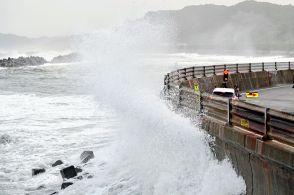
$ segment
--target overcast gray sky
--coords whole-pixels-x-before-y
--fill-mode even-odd
[[[127,19],[132,19],[143,16],[148,11],[153,10],[161,10],[180,9],[188,5],[210,4],[209,3],[224,5],[232,5],[240,2],[244,0],[0,0],[1,15],[0,20],[0,33],[11,33],[19,35],[23,35],[32,37],[45,36],[66,35],[76,33],[92,31],[92,30],[104,28],[117,24]],[[294,0],[263,0],[264,2],[268,2],[285,5],[290,4],[294,5]]]

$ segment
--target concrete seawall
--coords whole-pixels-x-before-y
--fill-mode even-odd
[[[269,71],[253,72],[244,73],[230,74],[227,86],[233,89],[234,85],[238,85],[241,91],[272,87],[283,84],[292,84],[294,80],[294,70],[280,70],[276,71],[267,72]],[[182,82],[181,85],[186,87],[190,87],[190,83],[192,80],[193,84],[199,83],[200,91],[203,92],[211,93],[215,87],[221,87],[223,82],[223,75],[212,75],[210,76],[197,78]]]
[[[211,135],[215,136],[215,145],[213,149],[217,158],[221,160],[227,156],[231,161],[238,174],[242,175],[246,183],[247,189],[247,194],[273,194],[280,195],[287,194],[289,195],[294,193],[294,173],[293,169],[294,165],[294,148],[290,146],[274,141],[262,141],[261,136],[245,130],[231,127],[215,119],[209,117],[205,117],[202,124],[204,129],[206,129]]]
[[[207,114],[202,117],[202,127],[210,134],[215,137],[215,143],[213,149],[217,158],[221,160],[228,156],[238,174],[242,176],[246,182],[248,195],[272,194],[279,195],[290,195],[294,194],[294,144],[293,134],[294,132],[294,115],[287,115],[286,121],[290,133],[286,137],[287,142],[282,139],[274,140],[265,137],[261,132],[266,131],[267,127],[267,122],[262,126],[260,122],[254,127],[260,127],[260,133],[244,127],[228,124],[227,119],[227,105],[220,102],[212,102],[215,109],[212,109],[211,113]],[[223,75],[212,75],[201,77],[188,77],[172,83],[166,88],[170,95],[169,97],[177,108],[186,112],[190,112],[189,116],[194,117],[200,108],[208,106],[200,102],[205,102],[201,94],[207,93],[211,93],[214,88],[222,86],[223,80]],[[294,78],[294,70],[280,70],[271,72],[265,71],[253,72],[230,74],[228,83],[228,87],[232,87],[237,84],[241,91],[272,87],[287,84],[293,84]],[[198,92],[195,91],[195,85],[200,88]],[[249,104],[248,109],[250,110],[252,106]],[[263,113],[257,114],[263,117]]]

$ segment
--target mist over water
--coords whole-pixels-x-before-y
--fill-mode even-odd
[[[165,67],[163,71],[159,64],[167,62],[164,60],[155,62],[152,56],[157,53],[166,53],[172,45],[172,30],[169,25],[153,25],[145,20],[138,23],[127,24],[109,31],[98,32],[86,37],[79,47],[89,63],[84,67],[88,72],[87,82],[90,89],[95,95],[96,100],[115,111],[120,122],[116,136],[110,146],[99,153],[92,171],[95,171],[95,179],[79,183],[65,190],[63,194],[73,193],[84,194],[208,194],[243,194],[247,188],[242,178],[237,176],[230,163],[226,160],[219,162],[215,159],[207,143],[208,135],[188,119],[169,110],[164,101],[160,99],[160,90],[163,86],[163,76],[169,68]],[[89,189],[82,187],[84,185],[91,186]]]
[[[253,6],[247,11],[234,11],[236,6],[226,8],[222,13],[210,6],[199,7],[199,11],[194,11],[193,6],[176,11],[150,12],[137,21],[130,21],[110,29],[69,37],[43,38],[37,39],[15,38],[0,47],[0,58],[38,55],[49,61],[55,56],[68,54],[77,51],[85,57],[82,63],[54,64],[10,68],[0,67],[0,195],[41,195],[55,193],[67,195],[192,195],[238,195],[246,193],[246,186],[243,178],[237,175],[228,159],[221,161],[216,160],[209,146],[213,140],[199,125],[200,119],[192,122],[187,118],[170,110],[166,102],[160,98],[160,92],[163,87],[164,75],[171,71],[190,66],[235,63],[286,61],[294,61],[291,49],[293,44],[291,24],[291,8],[278,18],[265,16]],[[61,191],[62,178],[59,170],[70,165],[82,166],[83,179],[75,181],[73,185]],[[80,163],[80,154],[85,150],[93,150],[96,157],[85,165]],[[32,168],[45,168],[46,172],[37,176],[32,176]],[[60,159],[65,163],[57,167],[51,167],[52,163]],[[188,51],[201,51],[207,54],[184,53]],[[269,13],[283,13],[283,11],[269,11]],[[258,52],[263,57],[253,57]],[[286,50],[288,57],[281,56]],[[239,56],[243,52],[250,56]],[[95,24],[97,19],[92,17]],[[280,20],[286,21],[281,25]],[[75,39],[75,43],[68,43]]]
[[[173,112],[160,97],[160,92],[163,86],[163,78],[166,73],[180,68],[195,65],[252,62],[293,61],[293,58],[286,58],[279,56],[258,57],[242,56],[206,55],[193,53],[172,53],[174,36],[177,29],[172,28],[173,24],[154,25],[147,21],[126,24],[107,31],[95,32],[78,41],[76,47],[85,57],[85,62],[70,64],[47,64],[43,65],[0,69],[0,178],[0,195],[19,195],[28,194],[32,195],[47,194],[57,191],[61,194],[73,194],[77,195],[92,194],[98,195],[135,194],[201,194],[243,194],[246,189],[243,179],[237,175],[227,160],[220,162],[215,159],[209,147],[208,141],[212,139],[197,124],[200,120],[192,122],[188,119]],[[64,190],[60,190],[62,179],[59,172],[61,168],[71,165],[79,165],[79,156],[83,150],[93,150],[96,156],[82,169],[94,178],[80,180]],[[31,168],[46,168],[46,173],[36,176],[31,176]],[[60,167],[51,167],[52,163],[60,158],[65,164]]]

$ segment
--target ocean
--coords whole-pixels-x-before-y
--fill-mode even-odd
[[[56,192],[60,194],[131,195],[196,194],[203,195],[216,194],[220,195],[245,194],[246,186],[242,177],[237,175],[229,160],[217,161],[208,144],[214,140],[198,125],[199,121],[193,122],[169,109],[165,101],[161,99],[160,92],[163,87],[164,74],[182,67],[213,64],[271,61],[287,61],[291,59],[280,56],[257,57],[208,54],[163,52],[164,48],[157,46],[157,33],[146,36],[146,33],[130,37],[124,29],[122,34],[116,31],[87,35],[76,47],[85,57],[84,62],[64,64],[50,64],[13,68],[0,68],[0,79],[0,191],[0,195],[41,194],[50,194]],[[62,180],[59,169],[70,165],[81,166],[83,178],[64,190],[60,190]],[[93,150],[96,157],[84,165],[80,162],[79,155],[86,150]],[[32,168],[45,168],[46,172],[32,177]],[[61,160],[65,163],[57,167],[50,167],[57,160]]]

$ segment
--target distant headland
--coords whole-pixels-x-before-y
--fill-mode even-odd
[[[235,5],[229,6],[208,4],[204,5],[191,5],[179,10],[173,10],[151,11],[145,14],[145,16],[133,22],[135,22],[147,20],[151,23],[171,27],[171,30],[166,33],[171,33],[172,48],[176,52],[198,52],[225,53],[233,51],[240,51],[243,55],[244,51],[265,52],[283,52],[292,53],[294,50],[294,30],[293,26],[294,10],[294,5],[281,5],[264,2],[259,2],[258,1],[244,1]],[[9,49],[14,50],[37,51],[43,50],[47,51],[54,50],[69,50],[72,42],[79,40],[82,35],[75,35],[55,37],[50,37],[30,38],[9,34],[0,34],[0,51]]]

